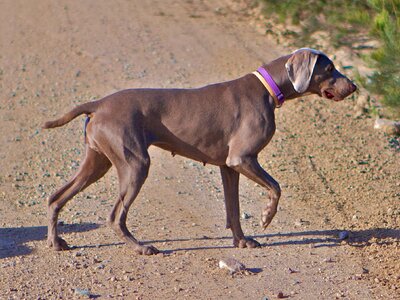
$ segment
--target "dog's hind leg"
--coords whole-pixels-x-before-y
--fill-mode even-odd
[[[79,192],[81,191],[104,176],[111,166],[111,163],[106,156],[93,150],[87,146],[86,149],[86,155],[77,173],[72,178],[72,179],[48,198],[48,245],[58,251],[61,250],[65,250],[69,249],[68,244],[63,239],[58,236],[57,225],[58,215],[63,206]]]
[[[135,239],[131,232],[128,229],[126,225],[127,214],[130,207],[136,198],[141,188],[147,177],[150,164],[150,157],[143,143],[137,146],[129,145],[130,150],[126,147],[124,147],[124,157],[119,159],[115,164],[118,174],[120,186],[120,194],[113,208],[109,218],[109,226],[115,231],[118,236],[128,244],[132,246],[137,253],[147,255],[156,254],[160,252],[154,247],[150,245],[143,245]]]

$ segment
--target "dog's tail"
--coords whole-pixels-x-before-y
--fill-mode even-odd
[[[65,114],[61,117],[55,120],[45,122],[42,128],[46,129],[58,127],[62,126],[66,124],[78,116],[82,114],[86,114],[88,115],[92,113],[96,110],[98,106],[98,102],[97,101],[93,102],[88,102],[78,106],[73,109]]]

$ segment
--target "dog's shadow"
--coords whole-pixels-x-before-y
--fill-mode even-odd
[[[31,227],[20,227],[4,228],[0,228],[0,259],[10,257],[30,254],[32,251],[32,249],[24,244],[30,241],[37,241],[46,239],[47,235],[47,226],[33,226]],[[100,226],[94,223],[82,223],[80,224],[67,224],[58,227],[60,233],[82,232],[94,230]]]
[[[257,239],[261,244],[262,247],[286,246],[299,245],[311,245],[315,248],[324,247],[336,247],[342,245],[344,240],[349,245],[356,247],[366,247],[372,244],[372,241],[377,244],[392,244],[400,241],[400,230],[396,229],[376,228],[372,229],[355,231],[348,231],[343,237],[343,230],[317,230],[281,233],[274,233],[263,235],[259,235],[251,236],[251,238]],[[146,241],[145,243],[155,243],[191,242],[202,241],[203,245],[205,240],[232,240],[232,236],[216,237],[209,237],[205,236],[200,238],[194,238],[170,239]],[[216,249],[233,248],[230,242],[228,245],[212,246],[206,246],[179,248],[165,250],[164,253],[171,253],[181,251],[186,251],[205,250]],[[391,241],[387,241],[388,237]]]
[[[316,230],[267,234],[251,236],[251,238],[257,239],[263,247],[303,245],[311,245],[315,248],[322,247],[333,247],[340,246],[344,240],[349,245],[357,247],[365,247],[371,245],[372,241],[378,244],[383,244],[396,243],[400,241],[400,229],[394,229],[376,228],[372,229],[355,231],[348,231],[348,237],[344,238],[340,236],[341,230]],[[32,254],[32,249],[24,244],[30,241],[37,241],[46,239],[47,233],[47,226],[35,226],[33,227],[5,228],[0,228],[0,259],[2,258]],[[161,251],[165,254],[182,251],[191,251],[233,248],[231,236],[213,237],[204,236],[199,238],[184,238],[153,240],[144,241],[143,244],[159,244],[189,242],[192,246],[168,249]],[[101,225],[93,223],[83,223],[79,224],[66,224],[59,227],[59,233],[83,232],[97,229]],[[124,244],[119,242],[109,244],[91,245],[80,245],[76,248],[110,247]],[[194,246],[197,242],[201,242],[202,246]],[[220,241],[224,241],[222,245]],[[218,245],[214,244],[218,241]]]

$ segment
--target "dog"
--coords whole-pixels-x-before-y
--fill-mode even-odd
[[[108,223],[118,236],[133,248],[137,253],[147,255],[156,254],[160,251],[150,245],[144,245],[135,239],[126,226],[127,213],[146,179],[150,165],[149,146],[153,145],[176,154],[201,162],[219,166],[224,189],[226,216],[226,227],[231,229],[233,236],[233,246],[243,248],[253,248],[261,246],[256,240],[244,236],[240,222],[238,186],[240,173],[267,189],[269,197],[261,215],[261,224],[264,229],[268,226],[276,213],[281,191],[279,184],[260,165],[257,159],[259,153],[270,141],[276,130],[274,112],[284,101],[310,94],[316,94],[329,100],[340,101],[354,92],[358,87],[337,70],[331,60],[323,53],[314,49],[302,48],[262,66],[256,71],[234,80],[210,85],[194,89],[129,89],[120,91],[96,101],[85,103],[76,107],[57,120],[46,122],[42,128],[52,128],[64,125],[80,115],[87,114],[85,130],[85,156],[77,173],[63,186],[48,198],[48,245],[56,250],[67,250],[70,246],[57,234],[57,221],[59,212],[66,203],[78,193],[105,175],[112,165],[116,168],[119,181],[119,195],[110,214]]]

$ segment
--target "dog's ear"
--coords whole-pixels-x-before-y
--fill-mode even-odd
[[[313,71],[318,58],[319,52],[315,51],[311,51],[306,49],[299,49],[298,51],[294,52],[285,65],[290,80],[296,92],[300,93],[304,93],[308,89]]]

